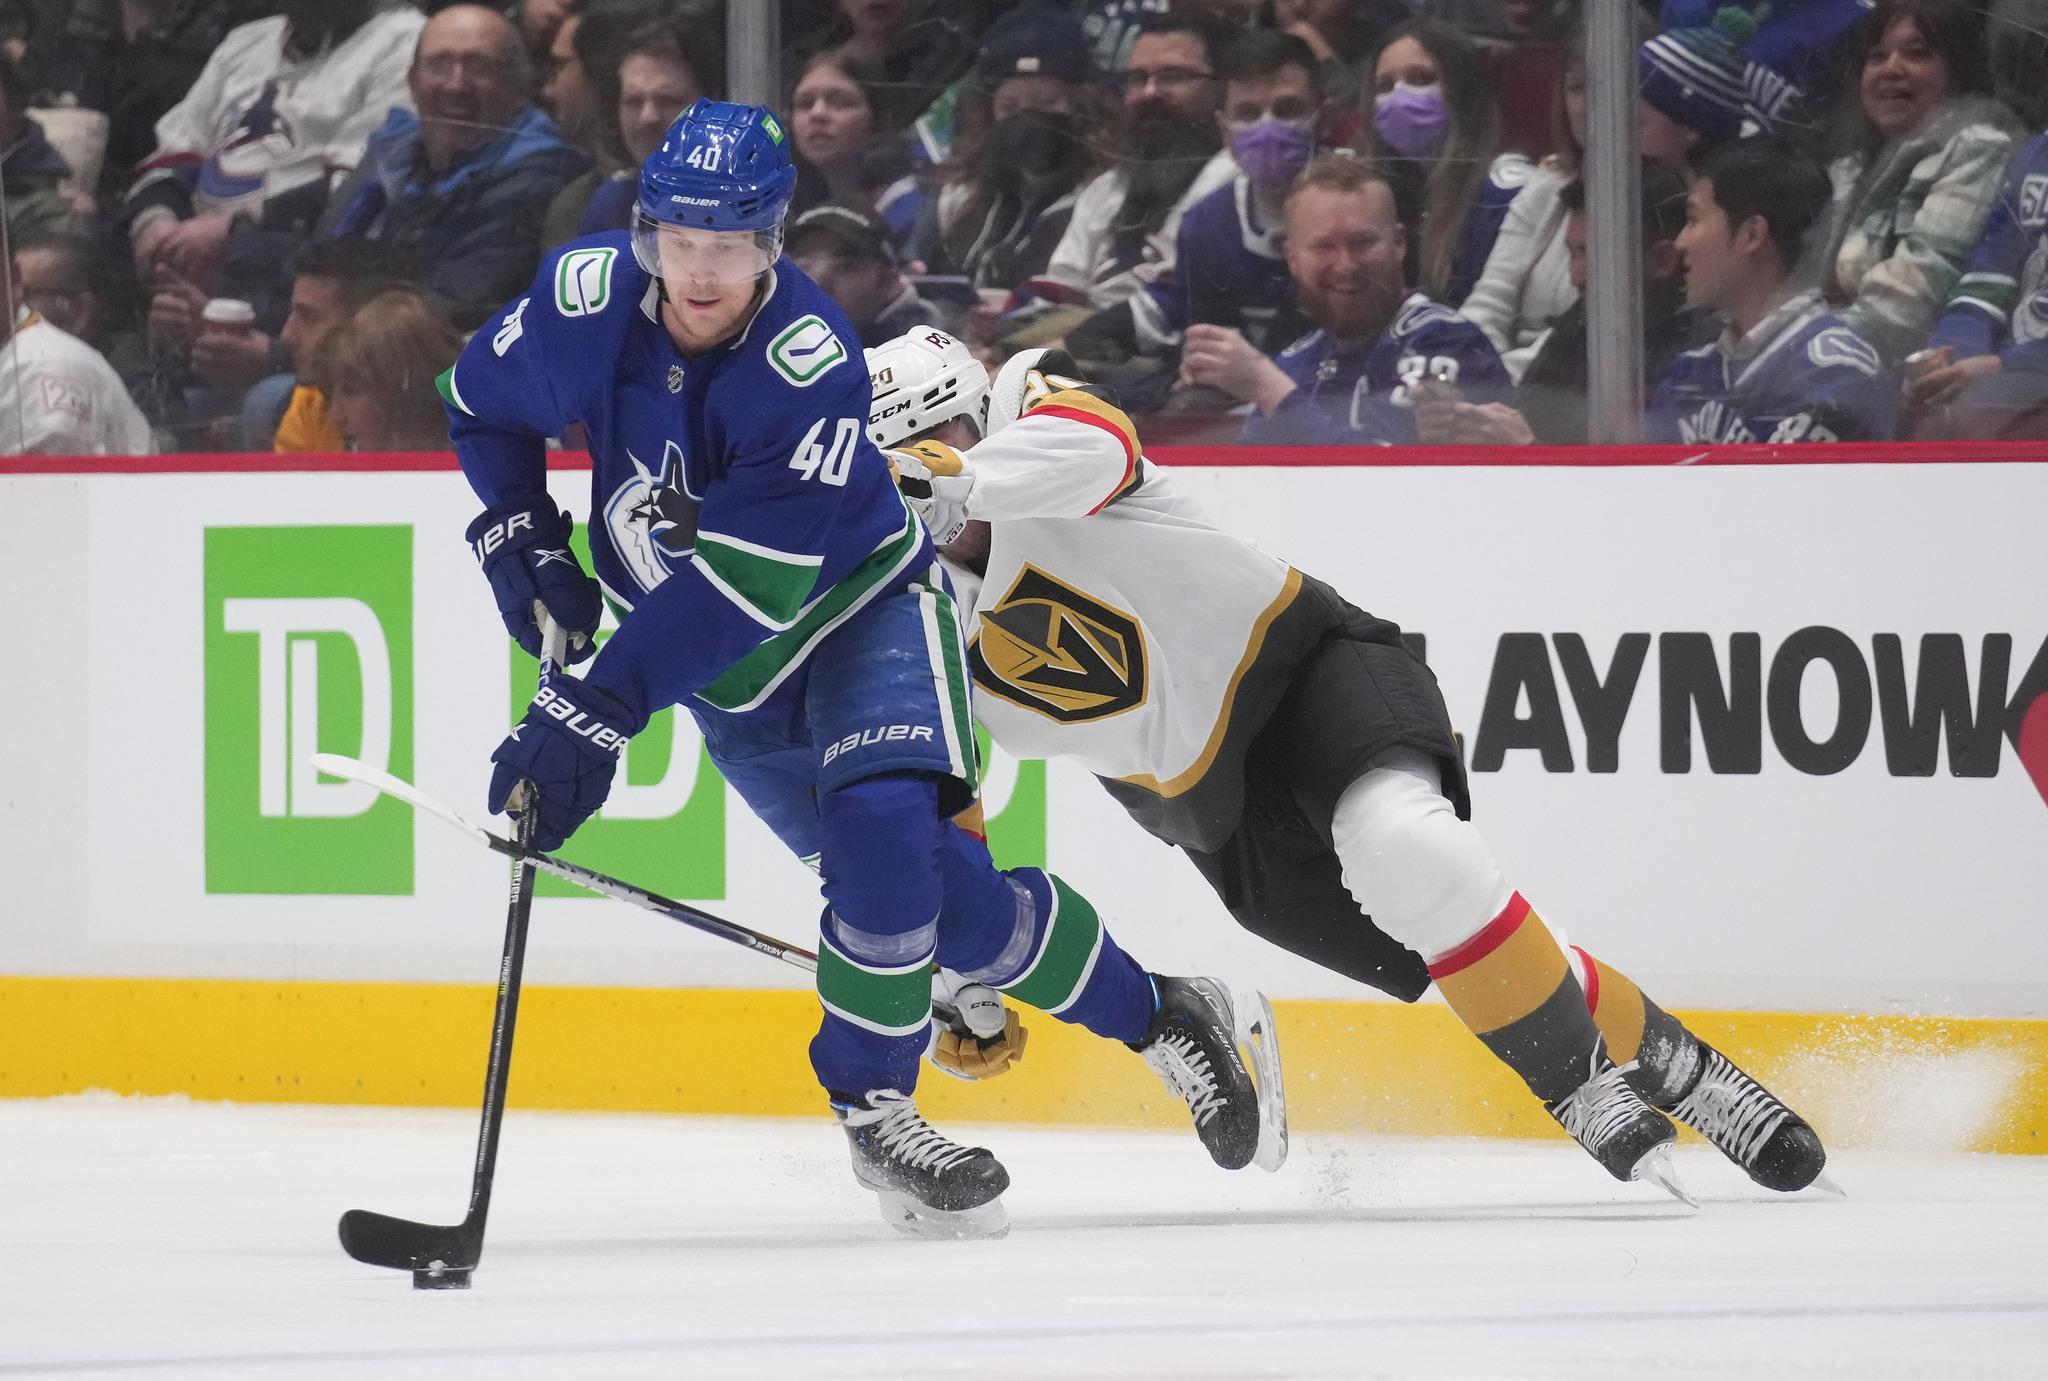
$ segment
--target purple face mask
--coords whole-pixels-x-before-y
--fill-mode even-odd
[[[1449,116],[1439,85],[1413,86],[1403,83],[1389,92],[1376,97],[1373,120],[1375,128],[1390,149],[1403,158],[1424,158],[1433,155],[1441,148],[1448,134]]]
[[[1265,187],[1283,187],[1291,183],[1308,163],[1313,151],[1313,139],[1308,125],[1266,117],[1254,123],[1233,128],[1231,149],[1235,161],[1254,185]]]

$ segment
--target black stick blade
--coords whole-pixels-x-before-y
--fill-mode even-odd
[[[340,1243],[349,1256],[363,1263],[437,1277],[461,1275],[466,1285],[468,1272],[478,1263],[480,1242],[461,1225],[447,1226],[420,1223],[356,1208],[343,1214],[339,1222]]]

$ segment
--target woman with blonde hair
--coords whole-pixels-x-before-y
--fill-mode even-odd
[[[448,447],[448,421],[435,380],[453,365],[463,346],[463,336],[418,293],[409,290],[393,290],[373,297],[326,337],[316,354],[314,373],[328,400],[328,413],[351,451],[440,451]]]

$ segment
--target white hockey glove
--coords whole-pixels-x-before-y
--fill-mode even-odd
[[[941,969],[934,969],[932,981],[933,1016],[938,1024],[926,1058],[944,1073],[967,1081],[996,1077],[1021,1059],[1028,1035],[1016,1011],[1005,1006],[1000,992]]]
[[[887,453],[900,490],[929,529],[936,545],[944,546],[958,536],[968,521],[966,506],[975,478],[967,458],[956,449],[934,440],[925,440]]]

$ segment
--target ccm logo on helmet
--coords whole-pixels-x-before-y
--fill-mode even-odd
[[[865,730],[845,737],[827,747],[820,766],[831,763],[840,754],[880,742],[895,741],[932,741],[935,735],[930,727],[920,725],[895,724],[880,728]]]
[[[541,710],[571,732],[585,739],[596,749],[623,756],[629,737],[597,722],[559,696],[550,688],[542,686],[534,698],[534,708]]]

